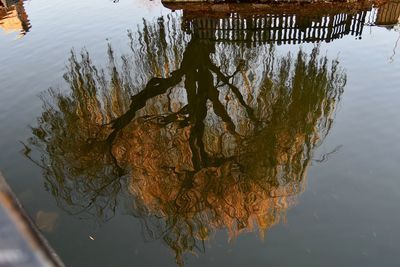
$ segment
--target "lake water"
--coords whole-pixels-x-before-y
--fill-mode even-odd
[[[400,218],[400,2],[395,1],[374,5],[366,3],[291,7],[286,5],[252,11],[246,6],[211,8],[207,6],[165,6],[159,2],[143,0],[107,0],[62,0],[1,1],[0,25],[0,169],[28,212],[67,266],[399,266]]]

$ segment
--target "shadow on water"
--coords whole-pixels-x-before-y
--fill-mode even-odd
[[[296,198],[304,189],[305,179],[314,149],[324,140],[332,126],[335,111],[346,82],[346,76],[337,59],[331,60],[320,54],[318,44],[308,53],[301,49],[296,53],[278,54],[274,44],[249,45],[250,41],[234,43],[205,38],[195,33],[188,34],[184,32],[186,22],[174,14],[152,22],[145,21],[138,33],[129,32],[130,52],[117,59],[111,45],[107,48],[108,62],[106,69],[92,63],[89,51],[71,52],[64,77],[69,90],[50,89],[43,94],[43,111],[32,131],[32,136],[27,142],[26,156],[42,168],[46,188],[56,199],[60,207],[72,214],[82,217],[91,216],[103,221],[112,218],[120,204],[132,215],[141,219],[145,236],[150,240],[159,239],[174,251],[177,264],[182,265],[185,253],[205,250],[204,243],[218,229],[225,229],[231,239],[243,232],[258,231],[261,238],[269,228],[284,219],[286,210],[296,202]],[[250,33],[242,29],[243,36]]]

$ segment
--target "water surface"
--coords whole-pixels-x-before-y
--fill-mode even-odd
[[[377,6],[366,3],[357,5],[338,5],[333,8],[309,7],[300,10],[278,7],[253,13],[236,7],[228,11],[210,10],[207,17],[192,8],[171,7],[174,12],[155,1],[55,1],[33,0],[7,3],[0,14],[0,94],[0,168],[25,207],[67,266],[265,266],[397,266],[400,187],[398,167],[400,160],[398,139],[400,110],[398,106],[400,59],[398,55],[400,3],[390,2]]]

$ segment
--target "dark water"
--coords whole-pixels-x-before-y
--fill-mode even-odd
[[[9,2],[0,14],[0,152],[0,168],[25,207],[67,266],[398,266],[400,210],[399,144],[400,118],[400,61],[398,44],[400,36],[400,2],[391,2],[381,5],[342,5],[326,9],[308,7],[297,11],[281,8],[257,13],[172,11],[160,3],[136,0],[112,1],[56,1],[33,0],[25,2]]]

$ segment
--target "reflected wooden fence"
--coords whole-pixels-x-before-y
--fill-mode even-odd
[[[219,42],[230,42],[241,43],[251,46],[272,42],[279,45],[284,44],[310,43],[319,42],[329,42],[333,40],[342,38],[347,35],[353,36],[360,39],[365,25],[392,25],[398,23],[400,14],[400,1],[395,1],[386,3],[378,8],[371,8],[350,13],[345,13],[331,14],[323,16],[310,16],[294,14],[269,14],[246,17],[242,17],[236,12],[224,17],[198,17],[188,16],[184,23],[185,31],[201,39]]]
[[[202,39],[206,39],[219,42],[241,42],[254,45],[272,42],[279,44],[292,44],[308,42],[317,42],[324,41],[329,42],[349,34],[357,37],[361,36],[367,11],[362,11],[353,15],[345,13],[325,16],[317,20],[307,17],[301,17],[294,15],[286,15],[268,14],[261,17],[240,18],[238,14],[232,14],[226,18],[193,18],[186,25],[186,30]]]

